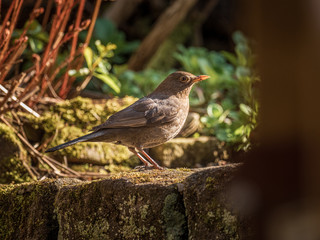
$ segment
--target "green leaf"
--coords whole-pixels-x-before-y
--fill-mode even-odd
[[[242,103],[239,105],[241,111],[247,115],[248,116],[250,116],[252,112],[252,110],[249,106]]]
[[[31,38],[29,38],[29,44],[31,48],[32,51],[36,53],[38,53],[42,51],[44,47],[44,43],[41,41],[37,39]]]
[[[244,133],[244,129],[245,131],[244,126],[243,124],[242,126],[241,126],[234,131],[234,134],[237,135],[243,135]]]
[[[108,75],[104,74],[100,74],[95,72],[93,75],[97,78],[101,80],[109,86],[118,94],[120,93],[120,87],[116,84],[116,80],[112,78]]]
[[[44,42],[48,42],[49,38],[49,36],[47,32],[42,31],[42,32],[39,33],[34,36],[34,38],[36,38]]]
[[[237,57],[233,54],[229,52],[225,51],[221,51],[221,53],[229,62],[235,66],[239,65],[238,64],[238,60]]]
[[[230,112],[231,111],[227,110],[223,112],[220,116],[218,120],[220,123],[223,123],[229,114]]]
[[[216,78],[216,74],[215,71],[214,71],[212,66],[210,66],[210,64],[207,60],[203,58],[199,58],[198,61],[199,66],[201,71],[201,73],[209,75],[210,77],[214,79]]]
[[[100,56],[104,55],[105,51],[105,47],[103,44],[102,45],[100,40],[96,40],[95,43],[95,44]]]
[[[92,68],[93,56],[93,52],[91,48],[90,47],[86,47],[84,50],[84,56],[86,60],[86,62],[90,70]]]
[[[42,31],[42,27],[40,23],[36,20],[33,20],[30,24],[27,32],[29,33],[27,34],[34,35],[35,35],[41,32]],[[24,27],[28,26],[27,25],[27,24],[26,22]]]
[[[105,63],[104,65],[103,62],[99,62],[98,67],[94,70],[97,72],[103,74],[109,74],[108,68],[107,70]]]
[[[207,108],[207,112],[210,117],[219,118],[223,113],[223,107],[222,109],[221,105],[214,103],[210,104],[209,104]]]
[[[241,31],[236,31],[234,32],[232,37],[234,42],[237,44],[247,44],[247,40],[246,38]]]

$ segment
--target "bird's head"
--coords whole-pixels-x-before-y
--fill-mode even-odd
[[[210,77],[206,75],[202,75],[196,76],[188,72],[180,71],[178,71],[171,74],[161,83],[160,84],[152,94],[166,95],[171,96],[171,95],[175,95],[178,97],[188,97],[189,94],[191,89],[194,84],[194,83],[199,82],[208,78]]]

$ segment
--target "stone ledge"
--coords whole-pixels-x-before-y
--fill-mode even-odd
[[[191,168],[196,167],[205,167],[210,165],[214,163],[216,159],[224,160],[227,150],[225,146],[215,138],[206,136],[203,136],[195,138],[175,138],[159,146],[149,149],[150,156],[152,157],[162,165],[170,168],[185,167]],[[218,156],[214,156],[215,153]]]
[[[241,234],[246,229],[238,219],[226,205],[226,187],[232,179],[235,171],[240,165],[227,165],[222,167],[213,167],[201,169],[182,169],[158,171],[154,170],[138,172],[133,171],[124,173],[112,174],[107,178],[99,181],[85,182],[70,179],[48,180],[32,183],[16,185],[0,185],[0,239],[7,239],[161,239],[241,239]]]

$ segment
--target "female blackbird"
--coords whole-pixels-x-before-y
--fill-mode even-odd
[[[156,169],[163,169],[142,149],[151,148],[161,144],[173,138],[179,133],[183,126],[189,111],[189,93],[194,83],[207,79],[209,76],[204,75],[196,76],[190,73],[181,71],[178,71],[171,74],[149,95],[140,99],[128,107],[110,116],[106,122],[93,128],[91,133],[47,150],[46,152],[52,152],[61,149],[79,142],[112,142],[126,146],[144,163],[146,167],[152,167]]]

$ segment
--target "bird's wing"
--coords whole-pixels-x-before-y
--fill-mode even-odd
[[[130,106],[120,111],[109,117],[109,119],[104,123],[100,125],[93,128],[92,130],[96,131],[103,128],[120,128],[133,127],[152,126],[163,123],[172,121],[177,115],[179,110],[177,106],[179,106],[175,100],[166,101],[167,104],[160,100],[145,97],[139,100]]]

